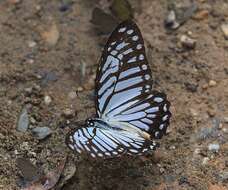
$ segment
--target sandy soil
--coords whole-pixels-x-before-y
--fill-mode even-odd
[[[2,0],[0,4],[0,160],[0,189],[8,190],[20,188],[20,173],[16,165],[16,159],[23,156],[30,159],[32,163],[47,171],[55,167],[58,162],[68,155],[67,163],[76,167],[75,175],[61,188],[65,190],[110,189],[162,190],[175,189],[191,190],[223,190],[228,189],[228,57],[228,43],[221,30],[221,24],[228,22],[228,2],[224,0],[211,1],[197,0],[199,10],[206,10],[209,14],[199,19],[190,19],[177,30],[169,33],[164,27],[163,23],[167,13],[167,0],[157,1],[145,0],[138,2],[132,1],[133,9],[136,5],[135,19],[141,30],[147,46],[148,56],[155,83],[154,88],[166,92],[172,105],[171,110],[173,115],[168,135],[161,140],[161,147],[152,155],[141,158],[95,162],[76,155],[66,148],[64,141],[67,129],[59,127],[68,120],[72,121],[83,120],[90,116],[94,113],[93,95],[95,73],[102,46],[105,42],[104,37],[97,35],[90,21],[92,11],[98,1],[74,0],[69,10],[60,11],[61,1],[27,0]],[[19,114],[24,106],[28,110],[30,125],[28,130],[24,133],[16,131]],[[44,140],[37,140],[31,132],[32,128],[47,126],[54,132]],[[188,50],[183,49],[180,44],[180,37],[185,34],[196,40],[196,48]],[[209,150],[209,145],[219,145],[219,149]],[[51,102],[44,101],[47,96],[51,97]],[[107,7],[107,2],[103,1],[102,5]]]

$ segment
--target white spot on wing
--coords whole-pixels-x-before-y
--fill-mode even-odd
[[[136,47],[137,50],[138,48],[138,50],[142,48],[142,44],[138,44]]]
[[[159,137],[160,134],[157,130],[155,133],[155,137]]]
[[[154,100],[155,102],[159,103],[163,101],[163,98],[159,97],[155,97]]]
[[[144,60],[144,56],[145,55],[141,54],[140,53],[139,60]]]
[[[134,41],[136,41],[140,38],[136,35],[132,37],[133,42]]]
[[[160,130],[163,130],[164,126],[164,124],[161,124],[159,127]]]
[[[150,78],[150,77],[147,73],[145,76],[146,81],[147,80],[151,79]]]
[[[147,65],[143,64],[142,67],[143,70],[146,70],[147,69]]]
[[[125,31],[126,29],[126,27],[123,27],[119,29],[118,32],[122,32],[121,33]]]
[[[167,104],[165,104],[163,108],[164,112],[167,112],[168,108],[167,110]]]
[[[102,153],[98,153],[99,158],[100,157],[103,157],[103,154]]]
[[[127,30],[127,34],[132,34],[133,32],[133,30],[131,29],[129,30]]]
[[[163,116],[162,120],[165,121],[168,119],[168,115],[164,115],[166,116]]]

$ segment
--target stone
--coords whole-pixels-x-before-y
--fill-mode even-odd
[[[32,129],[32,132],[35,137],[40,140],[44,139],[45,138],[51,134],[52,132],[52,130],[48,127],[36,127]]]
[[[208,150],[214,152],[218,152],[220,148],[220,145],[216,143],[210,143],[208,146]]]
[[[24,107],[21,112],[18,120],[17,126],[17,130],[21,132],[26,132],[29,126],[29,118],[28,113],[26,108]]]
[[[186,35],[182,35],[180,38],[180,40],[182,47],[190,49],[194,49],[196,45],[196,40],[191,38],[190,37]]]
[[[213,87],[217,85],[217,82],[214,80],[210,80],[209,83],[209,87]]]
[[[227,24],[223,24],[221,25],[221,29],[223,33],[226,40],[228,40],[228,22]]]
[[[63,115],[67,118],[71,118],[75,116],[75,111],[69,108],[67,108],[63,110]]]

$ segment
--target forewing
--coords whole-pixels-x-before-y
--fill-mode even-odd
[[[130,21],[125,21],[118,26],[111,35],[107,43],[104,48],[101,58],[97,73],[96,84],[96,99],[97,113],[99,117],[106,117],[107,112],[116,108],[126,101],[131,100],[135,98],[150,92],[152,86],[151,73],[150,69],[148,65],[145,53],[144,43],[140,32],[138,28],[134,22]],[[141,96],[142,99],[145,96]]]
[[[169,108],[170,104],[167,100],[165,94],[159,93],[151,90],[152,88],[152,78],[150,69],[146,57],[143,39],[139,29],[133,21],[125,21],[118,26],[111,35],[103,51],[103,52],[97,74],[96,83],[96,103],[97,115],[101,118],[110,123],[118,124],[119,123],[121,127],[121,122],[126,122],[130,124],[134,127],[138,128],[151,134],[152,137],[159,138],[166,133],[166,129],[169,124],[169,119],[171,115]]]
[[[67,146],[74,151],[81,153],[89,154],[93,158],[99,157],[110,158],[128,154],[131,155],[141,155],[146,153],[150,150],[154,150],[157,145],[156,143],[145,139],[136,134],[132,133],[128,133],[128,132],[105,129],[90,127],[83,127],[72,132],[67,135],[66,142]]]

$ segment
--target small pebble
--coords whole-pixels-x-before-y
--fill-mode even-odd
[[[199,155],[201,151],[200,148],[197,148],[195,149],[193,154],[195,155]]]
[[[209,85],[207,84],[203,84],[202,87],[202,89],[206,90],[207,88],[208,90]]]
[[[184,84],[187,90],[194,93],[195,92],[197,92],[198,84],[195,84],[187,82],[185,83]]]
[[[47,95],[44,97],[44,102],[46,105],[50,105],[50,104],[52,101],[51,97]]]
[[[78,92],[82,92],[83,90],[83,88],[82,87],[78,87],[77,90]]]
[[[29,126],[29,118],[28,113],[26,108],[23,108],[20,114],[17,125],[17,130],[21,132],[26,132]]]
[[[24,90],[26,94],[26,96],[30,96],[32,94],[33,88],[31,87],[27,87],[29,88],[25,88]]]
[[[36,46],[38,44],[34,41],[29,41],[28,44],[29,47],[32,48]]]
[[[228,128],[224,127],[222,128],[222,132],[224,132],[226,134],[228,134]]]
[[[209,87],[213,87],[217,85],[217,82],[213,80],[210,80],[209,83]]]
[[[189,179],[185,176],[182,176],[179,180],[179,185],[186,184],[184,183],[189,183],[188,180]]]
[[[220,145],[218,144],[214,144],[212,143],[208,145],[208,150],[214,152],[218,152],[220,148]]]
[[[192,108],[189,108],[189,110],[191,114],[193,117],[196,117],[200,114],[197,112],[198,111]]]
[[[68,95],[69,98],[73,100],[74,99],[77,97],[76,91],[71,91]]]
[[[208,108],[207,112],[210,117],[214,117],[216,114],[216,110],[215,110],[212,108]]]
[[[191,38],[186,35],[182,35],[180,38],[181,45],[186,48],[191,49],[195,48],[196,44],[196,40],[195,40]]]
[[[159,170],[162,175],[165,171],[165,169],[161,167]]]
[[[224,117],[224,122],[227,123],[228,123],[228,117]]]
[[[176,29],[180,26],[180,22],[179,24],[176,19],[176,14],[174,10],[171,10],[168,14],[165,20],[165,25],[167,28]]]
[[[33,124],[37,123],[36,122],[35,118],[34,117],[30,117],[30,123]],[[31,129],[31,124],[30,126]]]
[[[41,6],[40,5],[36,5],[35,9],[37,9],[35,10],[39,12],[41,10]]]
[[[28,59],[28,63],[31,64],[35,63],[34,62],[34,59]]]
[[[74,110],[70,109],[71,108],[67,108],[63,111],[63,115],[67,118],[71,118],[75,116],[75,114]]]
[[[173,145],[168,148],[171,150],[175,150],[177,148]]]
[[[202,163],[202,165],[206,165],[210,159],[208,157],[204,157]]]
[[[52,132],[52,130],[48,127],[36,127],[32,129],[32,132],[35,137],[40,140],[44,139],[45,138],[51,134]]]
[[[228,24],[222,24],[221,27],[221,29],[223,33],[226,40],[228,40]]]

